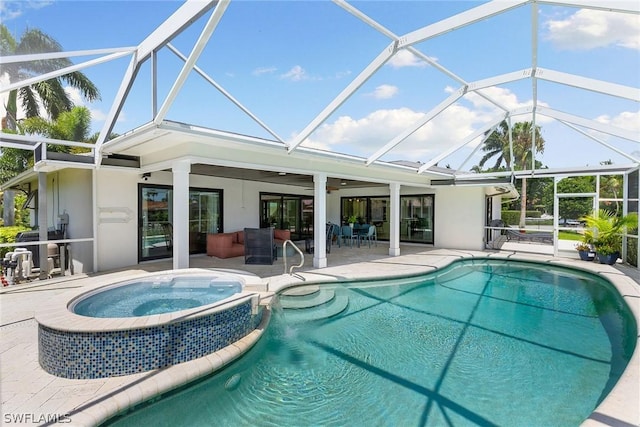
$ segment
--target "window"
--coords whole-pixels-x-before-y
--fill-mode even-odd
[[[406,195],[400,197],[400,241],[406,242],[433,243],[434,195]],[[388,240],[390,236],[389,215],[390,198],[386,196],[372,196],[370,197],[342,197],[341,202],[341,220],[344,225],[349,216],[355,215],[360,223],[368,223],[376,226],[378,238],[382,240]]]
[[[173,189],[169,186],[139,184],[139,213],[140,211],[138,242],[139,261],[171,257],[173,252]],[[189,253],[206,253],[206,233],[217,233],[222,231],[222,190],[192,188],[189,192]]]

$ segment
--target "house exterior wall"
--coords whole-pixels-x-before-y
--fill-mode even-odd
[[[172,186],[172,172],[153,172],[147,181],[143,181],[139,170],[101,168],[96,171],[97,241],[97,271],[103,271],[138,264],[138,184],[143,183]],[[483,188],[463,187],[432,188],[401,186],[401,194],[435,194],[435,233],[434,238],[436,247],[481,250],[483,246],[484,214],[484,192]],[[93,235],[92,184],[92,171],[81,169],[65,169],[48,174],[48,206],[47,221],[49,227],[57,227],[59,213],[68,213],[70,219],[68,229],[68,238],[89,238]],[[234,231],[249,227],[260,227],[260,193],[265,192],[313,196],[313,190],[300,187],[194,175],[190,175],[190,187],[223,190],[223,231]],[[389,196],[389,186],[334,190],[327,194],[327,220],[334,223],[340,223],[341,198],[352,196]],[[94,272],[92,241],[71,244],[74,272]]]
[[[140,174],[118,170],[103,169],[97,170],[97,204],[99,213],[98,230],[98,269],[102,271],[136,264],[138,260],[138,184],[143,182],[160,185],[172,185],[172,172],[153,172],[147,181],[142,181]],[[466,187],[426,188],[402,186],[401,195],[418,194],[435,194],[435,247],[480,250],[483,246],[485,193],[483,188]],[[305,195],[313,196],[313,190],[298,187],[249,181],[243,181],[197,175],[190,175],[190,187],[223,190],[223,231],[234,231],[249,227],[259,227],[260,217],[259,192]],[[389,195],[389,187],[383,187],[335,190],[327,194],[327,220],[336,223],[340,223],[340,203],[342,197],[357,196],[380,196]],[[89,188],[76,192],[75,199],[89,201],[82,205],[85,212],[76,227],[90,228],[90,224],[84,224],[84,219],[90,222],[90,171],[75,171],[86,175],[86,179],[81,179],[80,175],[66,177],[63,185],[69,184],[71,189],[80,180]],[[69,210],[72,224],[77,214]],[[128,208],[131,212],[129,217],[123,214]],[[87,190],[89,195],[80,198]]]
[[[478,187],[445,187],[437,189],[435,199],[435,212],[434,227],[435,231],[434,242],[435,246],[439,248],[482,250],[484,246],[483,241],[485,210],[485,189]]]
[[[455,248],[460,249],[483,250],[483,242],[485,207],[485,189],[480,187],[442,187],[432,188],[401,186],[400,195],[411,195],[434,194],[434,246],[441,248]],[[389,187],[373,187],[375,188],[343,189],[332,191],[327,197],[327,220],[335,223],[340,223],[340,201],[342,197],[386,196],[390,194]],[[499,198],[496,205],[500,206]]]
[[[91,238],[93,234],[92,223],[92,190],[91,171],[83,169],[65,169],[54,172],[47,173],[47,189],[46,224],[37,224],[37,216],[36,212],[37,198],[32,199],[29,205],[32,210],[30,214],[30,223],[32,227],[43,226],[49,229],[61,229],[58,217],[66,212],[69,216],[69,223],[67,227],[66,238],[71,239]],[[72,269],[76,273],[89,272],[93,271],[92,241],[71,243],[67,245]],[[32,189],[38,189],[38,181],[34,180],[29,182]]]
[[[140,180],[140,174],[136,172],[130,172],[124,169],[114,169],[102,168],[96,171],[96,202],[98,219],[97,220],[97,255],[98,263],[97,270],[102,271],[137,264],[138,260],[137,244],[138,226],[138,216],[137,185]]]
[[[65,213],[69,214],[69,223],[67,227],[67,238],[74,239],[89,238],[93,237],[92,200],[92,171],[84,169],[66,169],[47,175],[53,180],[48,186],[48,195],[52,198],[48,200],[48,212],[52,214],[48,219],[48,225],[58,227],[58,215]],[[69,243],[70,257],[73,263],[73,269],[74,273],[90,272],[94,270],[93,261],[93,241]]]

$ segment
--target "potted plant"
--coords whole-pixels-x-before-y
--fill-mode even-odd
[[[353,228],[354,225],[357,220],[357,217],[354,215],[352,215],[348,217],[347,221],[350,227]]]
[[[604,264],[612,265],[616,262],[620,255],[620,253],[616,243],[611,242],[609,243],[596,241],[596,257],[599,263]]]
[[[575,245],[575,247],[578,252],[581,259],[581,260],[586,261],[593,261],[595,257],[595,254],[593,250],[592,245],[584,241],[579,243]]]
[[[636,213],[631,213],[625,216],[618,216],[612,211],[602,209],[595,213],[580,219],[585,222],[587,228],[584,234],[584,240],[592,242],[596,253],[596,257],[600,263],[613,264],[620,257],[621,235],[627,227],[634,228],[638,226],[638,217]]]

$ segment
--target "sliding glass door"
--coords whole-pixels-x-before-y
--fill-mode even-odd
[[[297,240],[312,236],[313,232],[313,197],[296,195],[279,194],[269,193],[260,193],[261,215],[260,221],[261,227],[273,227],[279,229],[285,229],[290,231],[292,239]]]
[[[434,218],[434,195],[425,194],[423,195],[404,195],[400,197],[400,241],[405,242],[427,243],[434,244],[433,226]],[[356,216],[359,223],[375,224],[378,238],[382,240],[389,239],[390,234],[389,218],[390,198],[387,196],[369,197],[342,197],[341,202],[341,213],[342,223],[346,224],[347,218],[352,215]]]
[[[171,187],[167,186],[140,184],[139,189],[139,261],[171,257],[173,253],[173,191]],[[206,253],[206,234],[220,232],[222,227],[222,190],[202,189],[191,188],[189,192],[189,253]]]

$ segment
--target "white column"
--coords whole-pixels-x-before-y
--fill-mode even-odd
[[[48,228],[47,219],[48,215],[47,198],[47,172],[38,172],[38,212],[37,216],[38,220],[39,241],[48,241]],[[41,244],[39,247],[39,264],[40,268],[39,279],[43,280],[48,278],[49,273],[48,264],[48,257],[47,244]]]
[[[327,267],[326,248],[326,193],[327,174],[314,174],[314,251],[313,266],[316,268],[323,268]]]
[[[400,183],[392,183],[389,185],[390,189],[390,235],[389,256],[400,256]]]
[[[173,219],[172,223],[173,229],[173,268],[178,269],[189,268],[189,176],[191,165],[189,161],[184,160],[180,160],[172,163],[173,183]]]

